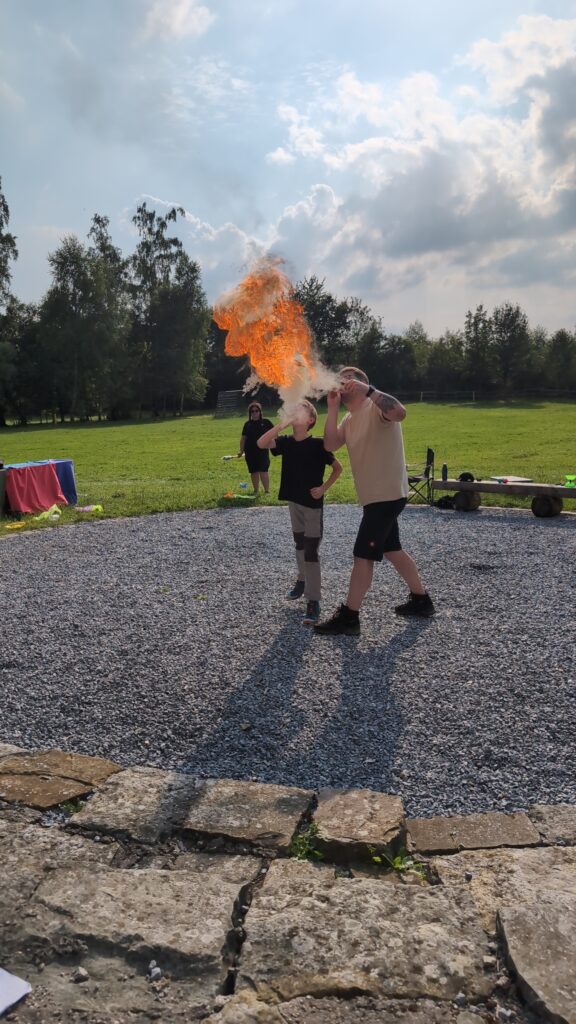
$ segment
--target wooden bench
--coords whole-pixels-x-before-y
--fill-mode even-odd
[[[549,484],[529,483],[507,483],[488,480],[463,481],[447,479],[431,481],[432,491],[457,491],[453,506],[459,511],[471,511],[480,507],[480,493],[505,494],[526,497],[533,495],[531,507],[534,516],[545,518],[559,515],[563,507],[563,499],[576,498],[576,487]]]

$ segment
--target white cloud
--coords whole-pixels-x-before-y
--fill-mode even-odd
[[[155,0],[147,14],[142,33],[142,39],[153,39],[159,37],[166,40],[175,38],[198,37],[204,34],[215,20],[215,16],[210,9],[194,0]]]
[[[291,203],[256,236],[230,223],[215,227],[187,214],[190,248],[206,270],[211,297],[233,284],[254,257],[270,250],[285,257],[296,279],[319,272],[337,294],[359,294],[376,307],[399,305],[398,296],[419,290],[439,312],[429,290],[444,294],[449,286],[468,296],[477,289],[501,302],[505,288],[543,289],[574,281],[573,259],[576,243],[576,118],[572,96],[576,95],[576,22],[558,22],[542,17],[519,19],[517,29],[496,42],[480,41],[459,65],[483,72],[486,87],[460,80],[448,89],[441,78],[426,73],[412,74],[394,84],[361,80],[352,70],[335,69],[330,86],[325,75],[300,109],[294,102],[280,104],[277,113],[286,134],[284,142],[265,156],[270,166],[315,164],[341,183],[338,188],[320,181]],[[512,97],[523,100],[517,110],[509,104]]]
[[[505,34],[498,42],[483,39],[474,44],[462,62],[483,73],[488,84],[491,97],[496,101],[503,104],[513,102],[519,92],[531,78],[541,75],[552,69],[557,68],[576,55],[576,19],[565,20],[553,19],[545,15],[519,17],[517,30]]]
[[[278,147],[277,149],[266,154],[266,161],[271,164],[285,165],[294,163],[296,158],[294,154],[290,153],[282,147]]]
[[[252,92],[252,86],[248,78],[231,69],[227,62],[207,57],[202,57],[193,62],[189,60],[185,69],[174,69],[170,77],[172,85],[169,95],[168,107],[170,114],[179,119],[201,121],[215,116],[215,108],[220,108],[223,115],[229,115],[234,107],[245,102]]]

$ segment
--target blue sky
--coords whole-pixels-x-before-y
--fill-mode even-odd
[[[39,300],[49,282],[47,255],[68,232],[85,239],[94,212],[108,215],[114,240],[127,253],[135,243],[130,217],[142,199],[161,210],[176,202],[188,212],[180,231],[189,254],[200,263],[209,301],[237,282],[255,257],[271,250],[285,258],[293,279],[316,273],[338,295],[358,295],[395,330],[419,318],[433,335],[462,325],[468,307],[519,301],[535,325],[572,328],[576,323],[576,23],[573,2],[494,2],[353,0],[98,0],[4,0],[0,9],[0,174],[20,252],[13,276],[14,292],[25,301]]]

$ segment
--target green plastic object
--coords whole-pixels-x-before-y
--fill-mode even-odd
[[[256,499],[255,495],[237,494],[228,493],[220,498],[218,503],[220,507],[238,507],[252,505],[255,503]]]

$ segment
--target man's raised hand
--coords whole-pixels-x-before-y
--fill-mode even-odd
[[[341,394],[352,397],[358,395],[365,395],[368,390],[369,385],[361,381],[351,378],[343,380],[341,387]]]
[[[327,397],[327,403],[328,409],[338,410],[340,406],[341,402],[341,395],[340,390],[333,390],[328,392]]]

